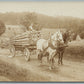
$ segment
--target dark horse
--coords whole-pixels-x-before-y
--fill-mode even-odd
[[[64,52],[65,52],[66,47],[68,47],[68,42],[71,41],[71,32],[67,30],[68,31],[66,31],[63,33],[62,34],[64,42],[64,44],[60,44],[59,42],[58,46],[59,45],[57,49],[55,50],[57,50],[55,56],[58,54],[58,64],[64,65],[63,64],[63,60],[62,62]]]

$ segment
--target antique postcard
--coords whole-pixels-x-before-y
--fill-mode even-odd
[[[36,82],[84,82],[84,2],[82,1],[55,1],[6,1],[0,1],[0,81],[9,82]]]

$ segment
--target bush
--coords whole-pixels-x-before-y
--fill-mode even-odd
[[[84,60],[84,40],[80,40],[82,41],[74,41],[68,44],[70,45],[65,49],[65,52],[64,57],[69,60],[69,59],[73,60],[80,61]]]
[[[80,36],[83,40],[84,38],[84,32],[83,30],[80,34]]]

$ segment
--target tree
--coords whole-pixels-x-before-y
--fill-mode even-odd
[[[4,33],[6,29],[5,25],[1,20],[0,22],[0,36]]]
[[[40,30],[42,27],[38,20],[37,14],[35,13],[27,13],[27,14],[23,16],[22,20],[20,20],[20,24],[21,24],[26,27],[27,30],[29,30],[29,27],[32,23],[33,25],[33,29],[38,30]]]

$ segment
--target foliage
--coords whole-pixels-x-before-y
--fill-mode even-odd
[[[29,27],[32,23],[33,25],[33,29],[37,30],[41,29],[42,26],[39,24],[37,15],[35,14],[37,13],[29,13],[25,15],[24,15],[21,21],[21,24],[27,28],[28,31],[29,29]]]
[[[32,23],[34,24],[33,27],[34,28],[38,30],[38,29],[45,28],[51,28],[56,29],[60,28],[71,29],[72,30],[81,36],[81,38],[84,38],[83,32],[84,30],[84,19],[77,18],[69,16],[60,16],[54,17],[41,14],[33,13],[26,12],[18,13],[11,12],[7,13],[0,13],[0,19],[7,24],[15,25],[19,24],[19,22],[23,25],[28,29],[31,22]]]
[[[5,25],[1,20],[0,22],[0,36],[4,33],[6,29]]]
[[[80,34],[80,36],[83,40],[84,38],[84,32],[83,30]]]

